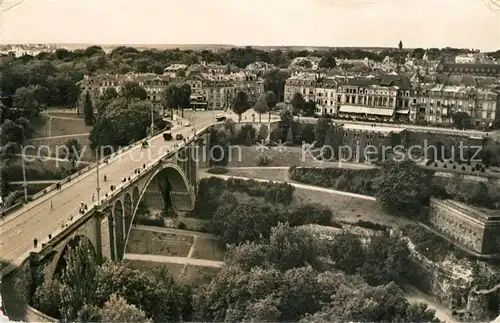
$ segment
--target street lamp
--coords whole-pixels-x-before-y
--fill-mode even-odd
[[[26,174],[25,159],[25,152],[23,142],[24,144],[25,138],[25,131],[23,127],[21,131],[22,136],[21,147],[22,153],[21,151],[21,156],[22,162],[21,160],[22,166],[23,179],[23,183],[24,197],[25,203],[28,203],[28,199],[27,180]]]
[[[96,159],[96,183],[97,201],[97,205],[100,205],[100,189],[99,172],[99,164],[100,160],[99,158],[98,149],[95,149]]]
[[[153,137],[154,133],[154,117],[153,110],[154,106],[152,104],[151,106],[151,137]]]

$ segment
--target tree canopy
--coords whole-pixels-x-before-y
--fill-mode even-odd
[[[238,91],[236,94],[232,103],[232,111],[238,115],[239,122],[241,122],[241,115],[245,112],[250,109],[251,106],[249,102],[249,98],[247,93],[243,91]]]
[[[108,146],[116,148],[126,146],[147,136],[147,131],[151,125],[151,111],[153,111],[154,119],[159,118],[158,114],[154,109],[151,102],[133,100],[130,101],[124,98],[118,98],[113,100],[105,107],[90,133],[91,149]]]
[[[400,214],[405,214],[409,216],[419,216],[422,206],[427,205],[431,194],[432,182],[432,173],[417,166],[414,162],[407,160],[400,162],[391,161],[386,162],[382,167],[380,176],[376,179],[375,184],[377,188],[376,193],[376,197],[378,202],[390,211]]]

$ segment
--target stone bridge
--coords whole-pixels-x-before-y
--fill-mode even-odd
[[[140,204],[147,208],[166,209],[170,208],[177,212],[188,212],[194,209],[199,166],[199,162],[209,162],[200,157],[201,151],[209,148],[209,134],[205,132],[194,139],[189,143],[175,151],[169,152],[166,156],[150,165],[143,165],[133,177],[127,178],[116,188],[101,196],[101,203],[56,232],[47,240],[42,242],[41,252],[32,252],[29,257],[32,268],[41,267],[46,279],[52,278],[65,264],[65,255],[69,247],[81,241],[87,244],[99,260],[107,260],[118,261],[123,259],[124,252],[134,219],[138,212]],[[206,151],[202,154],[208,155]]]

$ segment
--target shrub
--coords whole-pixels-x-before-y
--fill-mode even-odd
[[[154,218],[142,216],[136,216],[134,220],[134,223],[138,225],[152,226],[165,227],[165,224],[163,218]]]
[[[262,167],[264,166],[268,166],[270,163],[270,158],[268,156],[264,155],[260,155],[257,159],[257,165]]]
[[[355,224],[357,226],[362,227],[368,229],[379,231],[386,231],[388,227],[380,224],[369,221],[362,220],[358,220]]]
[[[207,172],[211,174],[226,174],[228,173],[228,169],[224,167],[213,167],[207,170]]]
[[[277,128],[273,130],[272,130],[270,134],[270,141],[273,142],[278,142],[282,140],[283,140],[283,135],[282,130],[281,128]]]
[[[266,140],[269,133],[268,126],[264,124],[263,123],[260,127],[257,138],[258,141],[261,142]]]

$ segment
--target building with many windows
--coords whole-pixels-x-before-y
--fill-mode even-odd
[[[109,74],[93,75],[94,76],[85,75],[83,80],[79,83],[82,88],[89,91],[95,96],[100,96],[109,88],[114,88],[119,94],[124,84],[128,82],[132,82],[137,83],[145,89],[148,95],[146,98],[156,104],[160,104],[162,92],[173,79],[166,75],[160,75],[149,73],[130,73],[126,74],[119,74],[113,75]]]
[[[318,78],[315,74],[303,73],[299,73],[288,78],[285,83],[284,96],[284,100],[287,104],[291,102],[295,93],[301,93],[305,101],[310,102],[316,102],[316,86]]]
[[[333,79],[324,78],[318,81],[315,88],[316,99],[315,101],[317,105],[316,112],[319,115],[327,114],[332,115],[336,114],[337,110],[337,82]]]
[[[437,72],[442,73],[447,73],[453,75],[469,75],[485,77],[492,77],[496,78],[500,77],[500,64],[492,64],[470,63],[440,63],[437,68]]]
[[[420,88],[418,102],[418,120],[433,124],[453,123],[453,116],[459,112],[465,112],[471,117],[473,126],[490,126],[495,120],[499,118],[499,107],[498,102],[500,98],[497,91],[487,88],[468,85],[423,84]]]
[[[338,108],[337,115],[340,117],[378,121],[392,121],[396,120],[405,121],[410,121],[415,117],[410,114],[412,107],[416,105],[415,93],[412,89],[410,81],[405,77],[401,77],[398,75],[382,75],[384,76],[359,78],[347,78],[340,82],[337,88],[337,102]]]

